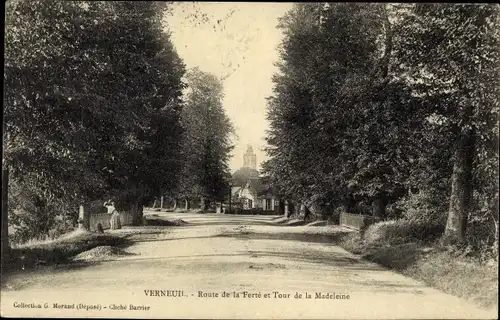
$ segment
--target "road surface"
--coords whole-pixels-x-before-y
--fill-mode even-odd
[[[111,261],[80,264],[38,270],[11,276],[8,280],[8,289],[2,291],[2,315],[72,317],[207,318],[369,318],[374,319],[401,318],[496,318],[496,314],[481,309],[463,300],[436,290],[370,262],[365,261],[335,245],[335,233],[344,231],[339,227],[289,227],[274,224],[276,216],[242,216],[186,213],[160,213],[159,218],[171,220],[179,218],[189,223],[180,227],[166,227],[164,233],[140,237],[131,245],[123,249],[130,255],[114,257]],[[321,234],[326,232],[333,233],[332,237]]]

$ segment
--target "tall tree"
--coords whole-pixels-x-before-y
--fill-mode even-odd
[[[163,31],[162,17],[166,6],[162,3],[144,2],[68,2],[52,1],[40,2],[14,1],[7,6],[6,26],[4,115],[5,119],[4,142],[4,165],[9,167],[14,179],[35,184],[41,194],[77,204],[107,195],[131,193],[137,205],[138,193],[171,188],[178,168],[180,98],[184,68],[167,35]]]
[[[233,127],[222,106],[223,92],[222,82],[213,75],[203,72],[196,67],[187,74],[188,89],[182,119],[185,132],[183,139],[183,153],[184,163],[182,183],[180,194],[184,199],[202,198],[202,209],[206,209],[210,201],[223,200],[228,191],[230,173],[228,165],[232,144]]]
[[[12,1],[6,7],[5,61],[4,130],[4,163],[11,175],[11,181],[29,185],[36,188],[38,195],[49,201],[63,199],[76,205],[85,199],[96,198],[109,187],[105,179],[109,173],[106,165],[112,162],[123,142],[121,138],[133,123],[129,112],[122,112],[119,105],[112,105],[109,100],[111,87],[100,83],[109,71],[109,51],[98,50],[94,36],[101,23],[105,24],[111,20],[109,14],[97,4],[61,2],[53,1],[42,2]]]
[[[408,127],[408,115],[412,110],[397,107],[410,99],[409,94],[389,76],[390,56],[392,49],[392,32],[389,25],[385,4],[323,4],[297,4],[282,20],[285,37],[281,50],[280,74],[275,76],[275,95],[269,99],[269,118],[272,128],[268,136],[269,154],[273,158],[266,167],[271,170],[271,181],[282,181],[283,185],[291,185],[290,193],[299,193],[298,197],[309,203],[312,209],[324,215],[353,196],[380,204],[386,198],[385,193],[394,193],[398,186],[395,172],[389,172],[389,168],[396,163],[399,149],[391,155],[391,147],[397,144],[394,138],[398,132],[398,121]],[[386,130],[389,122],[397,121]]]
[[[117,16],[113,23],[122,26],[111,30],[102,36],[111,39],[121,39],[121,41],[110,45],[115,46],[116,60],[119,65],[118,74],[123,83],[119,103],[132,110],[136,116],[134,129],[129,131],[126,139],[128,148],[124,149],[114,171],[113,185],[119,186],[118,191],[119,202],[133,210],[136,222],[140,221],[140,214],[143,203],[153,196],[170,192],[176,187],[178,174],[180,170],[180,139],[182,132],[180,124],[182,90],[184,86],[181,79],[184,74],[184,66],[170,40],[170,35],[164,31],[165,26],[162,19],[166,9],[165,4],[152,2],[114,2],[112,7]]]
[[[399,43],[400,73],[406,75],[410,84],[421,83],[418,87],[419,93],[427,99],[435,98],[435,107],[432,111],[434,122],[439,122],[438,131],[452,133],[451,145],[453,168],[451,180],[448,216],[444,238],[446,243],[460,243],[464,241],[473,193],[473,184],[478,156],[492,151],[491,145],[496,143],[498,136],[494,129],[498,118],[499,96],[499,10],[498,5],[465,5],[437,4],[435,5],[416,5],[404,8],[398,27],[401,37]],[[483,183],[492,184],[484,180]]]

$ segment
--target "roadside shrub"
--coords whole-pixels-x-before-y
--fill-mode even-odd
[[[362,235],[358,232],[351,232],[347,234],[341,239],[340,246],[348,251],[353,252],[351,253],[359,254],[363,252],[364,250],[364,244]]]
[[[433,241],[440,237],[444,230],[444,226],[438,223],[425,222],[421,221],[414,221],[403,219],[399,219],[399,220],[385,221],[374,224],[368,227],[364,233],[365,245],[389,245],[423,241],[428,242]]]
[[[9,263],[6,265],[5,272],[23,268],[30,269],[42,264],[45,265],[54,265],[62,263],[66,263],[74,256],[80,253],[94,248],[98,246],[116,246],[129,243],[126,238],[115,235],[108,235],[87,232],[81,233],[70,234],[69,237],[46,242],[33,242],[17,247],[13,247]]]
[[[444,226],[446,222],[448,209],[448,199],[431,191],[421,191],[417,193],[412,193],[393,204],[392,209],[395,213],[399,213],[405,219],[414,222],[418,222],[434,224],[438,224]]]
[[[469,213],[466,235],[467,244],[472,248],[470,249],[474,251],[483,259],[498,259],[498,192],[493,199],[486,199],[484,195],[474,191],[474,200],[471,212]]]
[[[499,159],[498,136],[498,121],[494,121],[495,124],[488,135],[488,140],[479,140],[478,146],[478,150],[475,161],[475,167],[473,179],[474,187],[472,206],[471,211],[469,215],[466,238],[469,245],[474,249],[490,255],[498,261],[499,225]]]
[[[364,200],[357,201],[353,208],[353,212],[349,212],[355,214],[367,215],[371,215],[372,213],[372,211],[371,202],[367,200],[363,199]]]
[[[9,225],[12,231],[9,235],[9,240],[14,244],[19,244],[27,242],[31,240],[41,240],[52,239],[72,230],[75,226],[78,213],[68,205],[64,203],[64,201],[46,196],[32,185],[26,184],[21,184],[14,180],[9,186],[8,200],[9,202]]]
[[[340,214],[334,213],[328,217],[327,220],[327,224],[330,225],[339,225],[340,223]]]
[[[107,213],[107,208],[104,206],[105,202],[104,200],[97,200],[93,201],[90,201],[87,205],[87,210],[88,210],[90,214],[98,214]]]
[[[386,220],[393,220],[400,219],[404,217],[404,210],[398,201],[394,203],[391,203],[387,205],[386,210]]]
[[[76,226],[72,220],[73,219],[69,219],[65,218],[67,219],[61,219],[60,221],[56,221],[56,225],[53,229],[49,231],[49,238],[51,239],[55,239],[63,235],[73,231],[76,229]]]
[[[327,217],[329,218],[325,219],[328,221],[328,224],[332,224],[339,225],[340,223],[340,215],[345,212],[344,208],[342,207],[337,207],[337,208],[333,210],[332,214]]]

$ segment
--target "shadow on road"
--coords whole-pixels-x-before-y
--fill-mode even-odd
[[[217,235],[217,237],[229,237],[238,239],[259,240],[280,240],[295,241],[310,242],[335,245],[346,235],[351,232],[346,231],[344,232],[340,231],[334,233],[328,234],[315,234],[293,233],[257,233],[251,232],[229,233],[225,233]]]
[[[232,220],[230,221],[199,221],[201,222],[195,221],[190,221],[189,223],[193,225],[215,226],[239,226],[243,225],[248,226],[281,226],[269,221],[260,221],[238,220]]]
[[[374,262],[394,270],[401,271],[406,270],[419,261],[420,261],[423,254],[420,246],[414,243],[408,243],[406,244],[397,245],[386,247],[377,247],[370,250],[366,253],[362,255],[363,259]]]
[[[411,243],[397,246],[383,247],[378,247],[368,251],[360,257],[367,261],[373,262],[397,271],[406,270],[417,262],[420,258],[422,254],[418,245]],[[314,243],[318,243],[335,246],[347,235],[352,232],[346,231],[339,231],[329,234],[315,234],[293,233],[256,233],[243,231],[238,233],[228,233],[216,235],[218,237],[229,237],[244,240],[276,240],[297,241]],[[328,257],[325,261],[325,256],[323,252],[322,255],[317,257],[317,261],[329,262]]]
[[[133,243],[139,243],[154,242],[158,242],[177,241],[195,239],[208,239],[217,237],[219,235],[209,235],[211,236],[207,236],[187,237],[182,237],[170,238],[152,239],[134,240]]]
[[[277,258],[276,261],[303,262],[314,264],[322,264],[335,267],[332,271],[340,267],[344,270],[364,270],[379,271],[384,269],[375,264],[367,263],[362,260],[354,259],[344,256],[339,253],[327,254],[323,251],[302,252],[298,251],[277,251],[258,250],[254,251],[242,251],[235,253],[222,253],[210,254],[188,255],[171,256],[165,257],[140,257],[126,259],[127,262],[140,261],[152,261],[156,260],[160,261],[169,260],[173,260],[179,262],[191,260],[201,260],[208,264],[215,265],[241,264],[252,265],[256,265],[263,264],[254,258]],[[218,261],[215,259],[224,257],[233,257],[238,258],[237,261]],[[201,267],[202,263],[197,261],[196,265]],[[266,265],[270,263],[263,263]]]
[[[149,219],[172,221],[176,219],[183,219],[187,221],[189,225],[219,226],[245,225],[250,226],[280,226],[275,221],[279,220],[282,216],[269,216],[247,215],[234,215],[212,214],[186,213],[162,213],[160,214],[145,214],[145,217],[151,216]]]
[[[369,286],[375,286],[378,292],[403,292],[420,293],[418,289],[426,287],[422,285],[408,284],[390,280],[375,280],[371,278],[366,279],[358,276],[370,272],[376,272],[387,271],[383,267],[365,261],[361,259],[353,259],[338,252],[330,253],[316,250],[308,251],[291,250],[285,251],[258,250],[254,251],[241,251],[234,253],[225,253],[190,255],[183,255],[164,257],[141,257],[126,259],[129,266],[136,265],[144,268],[144,262],[152,269],[161,268],[167,260],[169,267],[189,272],[193,267],[198,272],[230,272],[234,274],[250,272],[256,276],[262,275],[275,277],[284,275],[273,273],[275,271],[299,268],[304,274],[308,274],[320,272],[326,275],[333,273],[347,279],[351,285],[364,287]],[[292,283],[295,279],[289,279]],[[300,277],[295,280],[300,281]]]

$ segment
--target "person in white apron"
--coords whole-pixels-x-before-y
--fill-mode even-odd
[[[111,213],[110,225],[110,229],[112,230],[121,229],[121,218],[119,212],[117,211],[113,202],[109,202],[105,204],[105,205],[108,210],[108,213]]]
[[[119,212],[116,209],[112,214],[110,222],[110,229],[113,230],[117,229],[121,229],[121,220]]]
[[[107,209],[107,213],[109,214],[111,214],[116,210],[115,207],[114,202],[113,202],[110,200],[105,203],[104,202],[104,207],[108,208]]]

